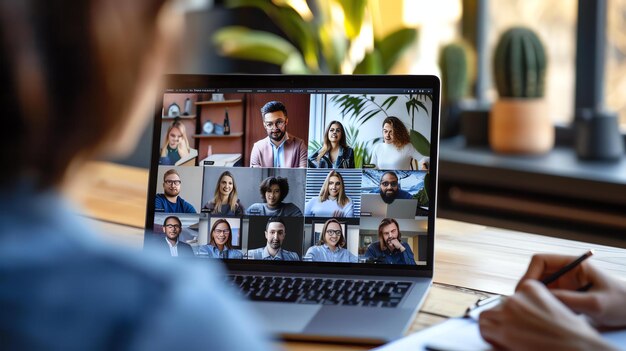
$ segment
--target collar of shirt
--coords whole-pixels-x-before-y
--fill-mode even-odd
[[[171,256],[176,257],[178,256],[177,246],[178,244],[178,239],[174,245],[172,245],[166,235],[165,239],[169,247]]]
[[[275,256],[272,256],[269,252],[267,246],[263,248],[262,259],[274,259],[274,260],[278,259],[282,260],[283,259],[282,254],[282,248],[280,248]]]
[[[324,242],[323,246],[325,249],[327,251],[332,254],[337,254],[340,250],[340,248],[338,247],[335,248],[335,251],[332,251],[329,246],[325,243]]]
[[[284,145],[289,138],[289,136],[287,132],[286,132],[283,140],[277,147],[270,139],[269,142],[272,148],[273,152],[273,166],[277,168],[280,168],[284,166]]]

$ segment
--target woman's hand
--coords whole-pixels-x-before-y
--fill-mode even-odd
[[[548,286],[552,294],[564,304],[575,312],[585,314],[596,324],[600,326],[620,327],[626,325],[626,283],[617,280],[603,273],[589,261],[585,261]],[[529,280],[542,280],[577,258],[572,256],[542,254],[533,256],[527,271],[521,279],[516,289],[519,290],[522,284]],[[576,291],[586,286],[591,286],[587,291]]]
[[[189,154],[189,146],[188,146],[186,141],[184,138],[180,138],[180,139],[177,150],[180,157],[183,158],[188,156]]]
[[[481,313],[479,321],[480,332],[483,338],[497,348],[517,350],[614,350],[613,346],[605,342],[596,330],[583,319],[575,314],[555,297],[543,284],[536,280],[526,279],[519,284],[517,291],[514,295],[505,299],[499,306]]]

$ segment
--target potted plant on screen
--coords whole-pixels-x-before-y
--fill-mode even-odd
[[[544,97],[544,93],[547,59],[544,47],[539,38],[532,30],[524,27],[513,27],[502,34],[497,45],[494,57],[494,74],[499,98],[492,106],[489,123],[489,142],[492,149],[497,152],[511,154],[538,154],[548,152],[554,145],[554,129]]]

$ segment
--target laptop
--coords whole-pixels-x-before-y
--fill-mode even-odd
[[[434,76],[397,75],[391,76],[362,75],[310,76],[272,75],[168,75],[156,101],[145,237],[145,246],[156,245],[165,256],[191,256],[198,260],[221,260],[229,271],[228,281],[249,301],[245,307],[260,314],[269,330],[286,339],[349,342],[380,344],[402,337],[416,315],[432,283],[433,279],[440,99],[440,80]],[[383,214],[363,216],[366,168],[401,172],[415,153],[430,158],[429,170],[417,178],[430,177],[429,188],[420,188],[422,218],[414,219],[416,202],[411,199],[411,209],[389,207]],[[416,132],[430,142],[429,149],[415,149],[409,140]],[[383,130],[390,128],[394,137],[384,139]]]
[[[388,217],[392,217],[397,219],[402,218],[414,218],[416,214],[416,210],[418,206],[418,201],[415,199],[396,199],[390,203],[385,203],[379,194],[362,194],[361,197],[362,204],[361,211],[361,216]]]

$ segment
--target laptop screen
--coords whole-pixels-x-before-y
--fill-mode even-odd
[[[235,265],[297,267],[379,267],[383,265],[401,266],[407,270],[432,269],[439,105],[439,79],[431,76],[253,76],[228,75],[207,76],[171,75],[167,79],[156,107],[145,244],[172,256],[192,256],[201,259],[220,259]]]

